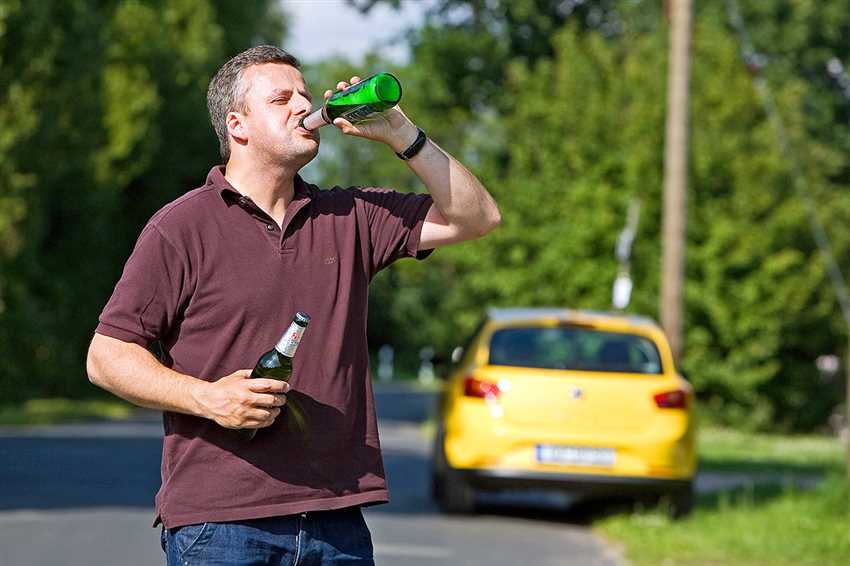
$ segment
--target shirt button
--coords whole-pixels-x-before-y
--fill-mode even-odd
[[[271,232],[272,231],[274,231],[274,226],[271,224],[267,224],[267,230]]]

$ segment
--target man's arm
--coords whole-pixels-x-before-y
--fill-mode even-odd
[[[87,373],[92,383],[138,406],[187,414],[210,419],[227,428],[263,428],[273,423],[285,401],[285,395],[290,386],[284,381],[260,378],[250,379],[251,370],[239,370],[214,382],[209,382],[171,370],[160,363],[153,355],[140,345],[123,341],[96,333],[89,348],[87,359]]]
[[[425,219],[419,243],[419,250],[430,249],[440,246],[481,237],[496,228],[501,223],[501,216],[495,201],[478,179],[453,157],[429,139],[419,153],[407,161],[408,165],[424,184],[431,195],[434,202]],[[404,151],[417,139],[418,129],[399,108],[395,107],[366,122],[355,125],[339,117],[333,122],[343,133],[386,143],[397,153]],[[341,90],[361,80],[357,76],[351,78],[351,83],[339,82],[336,89]],[[324,94],[325,100],[333,94],[329,89]]]
[[[439,147],[433,140],[428,139],[424,147],[406,163],[424,184],[434,200],[423,225],[419,243],[419,250],[428,249],[481,237],[496,228],[501,223],[501,215],[493,198],[477,178],[452,156]],[[403,152],[416,138],[419,130],[408,119],[406,124],[399,129],[397,135],[387,142],[395,152]]]

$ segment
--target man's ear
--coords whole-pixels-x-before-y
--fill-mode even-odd
[[[226,120],[225,120],[228,132],[231,138],[241,145],[246,145],[248,140],[246,128],[242,119],[243,115],[236,112],[227,113]]]

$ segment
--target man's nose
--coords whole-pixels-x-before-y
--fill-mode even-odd
[[[312,103],[310,99],[304,96],[300,96],[296,104],[296,114],[308,114],[312,109]]]

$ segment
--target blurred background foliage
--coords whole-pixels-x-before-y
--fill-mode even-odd
[[[9,403],[36,396],[90,396],[93,390],[85,378],[85,353],[99,314],[144,223],[156,209],[201,182],[210,165],[218,161],[217,143],[208,123],[205,98],[209,77],[228,56],[259,41],[278,43],[282,40],[285,20],[276,1],[244,2],[233,0],[135,0],[43,2],[0,0],[0,273],[0,357],[5,360],[0,375],[0,398]]]
[[[305,66],[304,72],[316,95],[340,79],[386,69],[397,73],[404,85],[404,111],[483,180],[502,207],[503,226],[485,239],[439,250],[426,262],[400,262],[376,278],[371,289],[370,345],[393,344],[403,369],[414,371],[420,347],[431,345],[444,357],[471,332],[487,306],[559,306],[608,310],[617,266],[613,248],[632,199],[641,202],[641,219],[632,257],[633,299],[628,311],[657,317],[668,29],[663,3],[645,0],[434,0],[424,26],[409,32],[410,61],[398,65],[373,52],[362,62],[335,59]],[[85,350],[100,311],[145,220],[161,205],[199,184],[218,158],[203,99],[209,77],[228,56],[259,42],[282,44],[286,11],[276,3],[211,0],[115,0],[95,3],[0,1],[0,353],[6,362],[0,377],[0,395],[10,401],[36,396],[91,396],[84,374]],[[847,332],[797,188],[794,165],[782,156],[774,128],[753,86],[753,72],[740,62],[739,44],[721,2],[697,4],[693,49],[685,349],[682,366],[712,416],[738,426],[808,430],[822,427],[843,398],[843,376],[823,377],[813,363],[820,354],[846,354]],[[790,145],[842,266],[850,264],[850,153],[850,101],[826,67],[832,59],[849,66],[850,0],[740,0],[740,4],[783,118]],[[387,149],[323,131],[322,158],[304,172],[309,181],[325,186],[359,184],[423,190],[407,168]],[[348,0],[363,11],[399,0]]]

